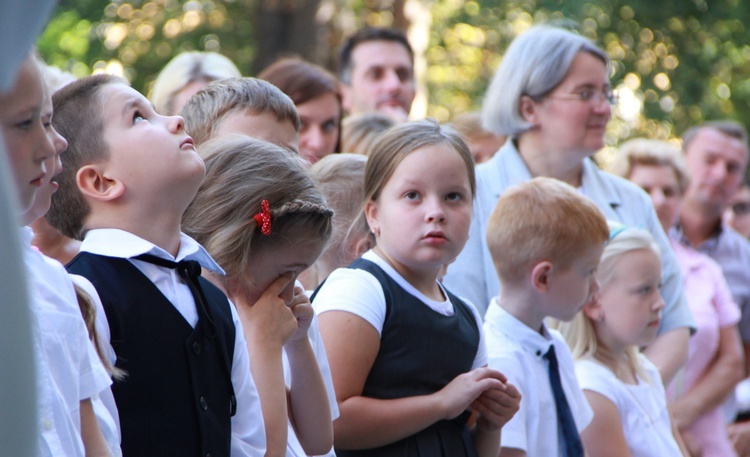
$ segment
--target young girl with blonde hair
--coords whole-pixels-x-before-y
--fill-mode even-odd
[[[664,304],[660,291],[662,281],[659,248],[646,230],[626,228],[618,224],[611,226],[610,240],[603,252],[597,275],[600,286],[599,297],[588,302],[572,321],[552,323],[566,338],[576,362],[576,372],[579,383],[594,412],[594,419],[581,437],[588,456],[624,456],[655,457],[685,455],[667,409],[665,390],[658,369],[637,349],[652,342],[656,336]]]
[[[332,387],[326,358],[311,305],[296,277],[316,260],[330,236],[332,213],[313,181],[307,174],[298,156],[279,146],[245,136],[231,135],[206,142],[200,149],[206,165],[206,176],[196,196],[183,217],[183,229],[204,246],[226,272],[225,277],[209,274],[211,279],[226,291],[236,307],[244,328],[250,356],[252,374],[259,392],[266,431],[267,456],[299,456],[324,454],[332,448],[332,419],[337,413]]]
[[[334,270],[348,265],[374,245],[374,238],[360,209],[364,191],[364,178],[367,156],[349,153],[328,154],[308,170],[334,212],[332,235],[322,254],[312,267],[304,272],[299,280],[309,289],[315,289]]]
[[[480,316],[473,306],[447,291],[437,280],[440,269],[460,252],[467,239],[475,187],[473,161],[466,145],[454,131],[428,120],[398,125],[385,133],[373,147],[365,172],[364,212],[377,245],[347,268],[335,270],[313,296],[330,362],[341,416],[334,424],[337,456],[498,456],[501,428],[519,408],[520,396],[503,374],[488,367]],[[469,410],[477,412],[476,425],[468,427]]]

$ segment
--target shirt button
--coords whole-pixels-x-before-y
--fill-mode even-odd
[[[201,407],[205,412],[208,408],[208,404],[205,398],[206,397],[200,397],[200,403]]]
[[[195,354],[198,355],[200,354],[202,349],[200,343],[198,343],[197,341],[193,343],[192,347],[194,351]]]
[[[52,424],[49,418],[44,418],[43,423],[44,428],[46,431],[50,431],[52,428]]]

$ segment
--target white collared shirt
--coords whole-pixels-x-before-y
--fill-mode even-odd
[[[45,256],[31,247],[32,231],[25,227],[22,232],[24,262],[28,272],[37,373],[37,390],[38,418],[41,456],[84,456],[84,449],[81,435],[80,402],[93,397],[110,387],[111,381],[96,354],[83,320],[71,279],[60,263]]]
[[[484,327],[487,343],[489,367],[498,370],[507,376],[508,380],[518,388],[522,396],[520,409],[502,429],[501,447],[514,448],[524,451],[528,457],[554,457],[563,455],[558,435],[558,426],[554,396],[549,379],[548,363],[544,356],[552,345],[554,345],[564,392],[579,433],[585,429],[593,418],[593,413],[577,381],[574,362],[569,349],[561,335],[554,330],[549,330],[543,325],[541,333],[533,330],[506,311],[493,299],[487,311]]]
[[[498,296],[501,286],[486,241],[487,224],[498,199],[509,187],[532,180],[531,174],[511,139],[507,141],[493,158],[477,167],[477,193],[475,201],[469,239],[464,249],[453,264],[449,265],[444,281],[450,290],[471,300],[482,314],[492,297]],[[694,320],[682,292],[682,281],[680,270],[668,239],[661,226],[649,197],[639,187],[628,181],[600,170],[590,159],[585,158],[583,164],[581,192],[595,203],[608,220],[617,221],[629,227],[641,226],[653,236],[661,251],[663,285],[661,291],[666,304],[659,329],[660,334],[681,327],[695,328]]]
[[[180,247],[176,258],[157,246],[131,233],[117,229],[97,229],[88,231],[79,249],[83,252],[127,259],[156,285],[163,294],[194,328],[198,320],[195,301],[188,286],[175,270],[131,258],[143,254],[149,254],[172,261],[191,260],[197,261],[206,269],[223,274],[224,272],[201,245],[185,234],[181,234]],[[251,375],[249,356],[242,326],[234,306],[230,301],[232,317],[235,328],[235,343],[231,374],[231,378],[237,402],[237,412],[231,419],[232,431],[231,456],[264,456],[266,447],[265,434],[258,392]]]

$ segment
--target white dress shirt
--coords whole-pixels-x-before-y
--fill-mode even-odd
[[[91,342],[80,311],[71,279],[60,263],[45,256],[32,247],[30,243],[33,236],[31,229],[25,228],[22,233],[25,265],[29,274],[32,317],[34,322],[37,371],[38,418],[41,456],[81,456],[85,455],[81,433],[80,402],[93,397],[110,387],[111,381],[98,358]]]
[[[593,418],[593,413],[577,381],[574,362],[568,346],[559,332],[542,327],[541,333],[530,328],[505,310],[494,299],[487,310],[484,327],[487,339],[488,365],[506,375],[509,381],[518,388],[522,396],[520,409],[502,429],[501,447],[523,450],[528,457],[552,457],[564,455],[559,438],[555,401],[549,378],[548,363],[544,356],[554,344],[563,389],[579,433],[585,429]]]
[[[192,327],[197,324],[198,318],[195,302],[188,286],[174,269],[162,267],[147,262],[131,259],[142,254],[149,254],[172,261],[191,260],[197,261],[206,269],[223,274],[223,271],[202,246],[185,234],[181,234],[179,251],[175,257],[159,247],[131,233],[117,229],[97,229],[88,231],[79,250],[83,252],[127,259],[156,285],[165,297],[169,300]],[[237,412],[231,419],[232,431],[231,456],[263,456],[266,448],[265,433],[259,396],[250,371],[250,364],[244,332],[234,305],[229,302],[235,329],[235,343],[231,374],[231,378],[237,402]]]

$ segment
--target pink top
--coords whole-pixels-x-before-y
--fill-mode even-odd
[[[731,293],[719,265],[711,258],[671,239],[671,243],[683,277],[684,293],[695,320],[697,331],[689,340],[689,353],[684,373],[680,373],[667,389],[668,398],[673,399],[690,391],[693,386],[717,355],[719,345],[720,329],[736,325],[740,319],[740,310],[733,300]],[[720,457],[736,455],[727,437],[723,415],[720,406],[695,420],[688,429],[690,436],[702,446],[703,455]]]

